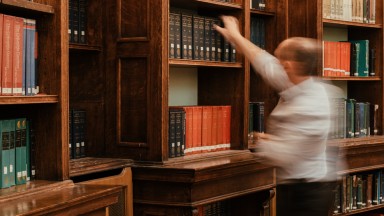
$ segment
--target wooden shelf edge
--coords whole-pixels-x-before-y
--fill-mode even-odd
[[[192,7],[196,6],[200,8],[204,8],[221,9],[242,9],[243,7],[243,5],[235,3],[219,1],[217,0],[196,0],[192,1],[180,0],[171,0],[170,3],[172,5],[177,7],[180,6],[184,7],[188,7],[192,6]]]
[[[329,146],[337,146],[343,148],[349,148],[360,147],[366,145],[384,144],[384,137],[383,135],[380,135],[376,136],[372,136],[356,138],[351,138],[339,139],[329,140],[328,143]]]
[[[172,66],[176,66],[195,67],[217,67],[236,68],[242,68],[242,64],[237,62],[223,62],[205,61],[195,60],[177,59],[169,59],[169,64]]]
[[[381,78],[377,76],[367,77],[359,77],[349,76],[347,77],[321,77],[321,79],[326,80],[343,81],[380,81],[381,79]]]
[[[43,104],[54,103],[58,103],[59,99],[57,95],[36,95],[32,96],[0,96],[0,105],[4,105],[29,104]]]
[[[373,170],[377,170],[382,169],[384,168],[384,164],[380,164],[382,165],[366,166],[365,166],[357,168],[350,169],[338,171],[337,174],[341,176],[344,175],[346,175],[352,173],[359,173]]]
[[[2,189],[0,189],[0,198],[1,196],[0,203],[2,203],[7,202],[14,199],[28,195],[27,196],[46,191],[51,191],[60,188],[62,188],[73,185],[73,183],[71,180],[61,181],[51,181],[39,180],[35,180],[33,181],[29,181],[25,184],[12,186],[13,187]]]
[[[349,26],[361,27],[370,28],[382,28],[383,25],[381,24],[374,24],[362,23],[347,21],[340,20],[328,19],[323,18],[323,23],[327,25],[332,25]]]
[[[384,208],[384,204],[379,204],[381,205],[372,205],[371,207],[367,207],[360,209],[353,210],[349,212],[345,213],[341,213],[333,214],[333,216],[341,216],[354,215],[360,213],[366,212],[378,209]]]
[[[258,192],[263,191],[270,189],[276,188],[276,184],[269,184],[267,185],[261,186],[256,188],[240,191],[234,192],[236,193],[229,193],[224,195],[212,197],[205,199],[197,201],[189,202],[170,202],[156,201],[146,200],[134,199],[133,203],[139,204],[158,205],[177,206],[188,207],[199,206],[214,202],[219,201],[230,199],[234,197],[238,197],[240,196]]]
[[[276,15],[275,12],[271,12],[267,11],[254,9],[250,9],[250,13],[256,15],[261,15],[270,16],[274,16]]]
[[[26,10],[43,13],[48,14],[54,14],[54,9],[52,6],[38,3],[30,1],[22,0],[2,0],[0,4],[0,5],[9,6],[18,9],[22,10]]]
[[[127,167],[132,165],[133,161],[129,159],[106,158],[85,157],[87,158],[74,159],[70,160],[70,177],[74,177],[84,175],[100,172],[117,169]]]
[[[71,50],[86,51],[95,51],[100,52],[102,50],[101,46],[90,45],[84,44],[74,44],[70,43],[69,45],[69,49]]]

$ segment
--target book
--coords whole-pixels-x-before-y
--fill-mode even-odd
[[[375,64],[376,58],[375,49],[370,49],[369,62],[369,74],[370,76],[374,76],[376,75],[375,68]]]
[[[13,70],[12,68],[13,73],[12,82],[13,80],[12,87],[12,95],[22,95],[23,72],[23,55],[24,29],[23,31],[24,25],[24,19],[19,17],[15,17],[14,20],[14,26],[13,49],[12,64]]]
[[[84,44],[88,43],[87,42],[87,0],[78,0],[78,4],[79,16],[78,14],[79,22],[78,20],[79,26],[78,33],[79,39],[79,43]]]
[[[10,179],[9,186],[14,186],[16,183],[16,172],[15,174],[16,166],[16,161],[15,154],[16,156],[15,149],[15,120],[13,119],[9,119],[4,121],[8,122],[7,123],[7,129],[9,132],[9,171]]]
[[[2,54],[1,77],[1,94],[4,95],[12,95],[12,89],[13,79],[12,81],[13,73],[13,67],[12,63],[13,57],[13,49],[14,27],[14,17],[9,15],[4,15],[3,20],[3,47]]]
[[[69,42],[72,43],[73,41],[73,2],[76,0],[69,0],[68,3],[68,21],[69,19],[68,26],[68,34]]]
[[[4,15],[0,13],[0,71],[2,67],[2,62],[3,56],[2,52],[3,48],[3,25]],[[0,95],[1,93],[1,80],[0,82]],[[0,72],[0,81],[1,79],[1,70]]]
[[[171,158],[176,157],[176,119],[176,112],[170,111],[169,110],[169,115],[168,134],[168,157]]]
[[[72,4],[72,31],[73,29],[72,36],[72,42],[75,43],[79,43],[79,0],[73,0],[71,6]]]
[[[21,183],[25,183],[28,179],[28,168],[29,160],[28,162],[29,157],[28,153],[29,151],[27,148],[27,137],[26,139],[27,133],[27,119],[25,118],[18,118],[20,119],[15,119],[17,120],[19,125],[17,128],[19,129],[20,133],[21,154],[21,164],[22,178]]]
[[[357,62],[358,62],[357,66],[358,70],[358,76],[361,77],[365,77],[369,76],[369,40],[350,40],[351,44],[352,43],[358,44],[359,49],[356,49]]]
[[[175,58],[175,14],[171,13],[169,15],[169,38],[168,36],[169,44],[169,58]]]
[[[0,186],[1,188],[5,188],[9,187],[10,184],[9,173],[9,133],[5,130],[3,128],[3,121],[5,120],[0,120],[0,137],[1,153],[1,157],[0,161],[1,171]]]
[[[15,164],[16,182],[14,182],[18,185],[22,184],[24,183],[22,174],[26,165],[25,161],[24,164],[22,160],[22,159],[26,157],[26,155],[23,155],[22,150],[22,146],[21,142],[22,142],[21,138],[21,134],[22,120],[20,119],[15,119],[15,156],[16,160]]]

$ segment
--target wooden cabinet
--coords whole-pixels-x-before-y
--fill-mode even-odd
[[[24,117],[28,119],[34,132],[34,150],[30,153],[35,162],[35,178],[27,183],[6,188],[0,190],[0,207],[1,215],[34,215],[38,214],[73,215],[81,214],[88,215],[105,215],[105,208],[117,202],[119,192],[123,190],[121,186],[91,186],[75,185],[69,178],[68,129],[68,103],[69,97],[68,90],[69,86],[68,79],[68,8],[67,1],[55,1],[37,0],[33,1],[19,0],[0,0],[0,13],[3,14],[36,20],[38,36],[36,40],[36,50],[38,54],[38,59],[36,63],[36,68],[38,75],[39,94],[32,96],[0,96],[1,119],[10,119]]]

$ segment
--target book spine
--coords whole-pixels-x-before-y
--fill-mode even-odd
[[[211,45],[211,19],[205,17],[204,24],[204,49],[205,51],[204,56],[204,60],[209,61],[211,60],[211,53],[210,49]]]
[[[200,57],[199,53],[200,49],[199,41],[200,37],[199,32],[199,19],[198,15],[195,15],[194,13],[193,18],[193,26],[192,24],[193,32],[192,30],[193,36],[193,59],[196,60],[200,60]]]
[[[68,17],[69,21],[68,26],[68,34],[69,42],[72,43],[73,41],[73,1],[75,0],[69,0],[68,3],[68,10],[69,8]]]
[[[169,133],[168,142],[168,146],[169,152],[168,150],[169,158],[172,158],[176,156],[176,135],[175,131],[176,127],[175,122],[176,124],[176,116],[175,112],[169,111],[169,122],[168,135]]]
[[[0,71],[2,67],[3,55],[3,51],[2,53],[3,47],[3,27],[4,29],[3,25],[4,15],[0,13]],[[0,96],[1,94],[1,80],[0,82]],[[1,79],[1,70],[0,72],[0,81]]]
[[[170,12],[169,19],[169,58],[175,58],[175,14],[171,13]]]
[[[180,59],[182,55],[181,52],[181,45],[182,47],[181,40],[181,14],[179,13],[175,13],[174,15],[174,19],[175,41],[175,49],[176,49],[175,53],[175,57],[176,59]]]
[[[18,127],[20,131],[20,135],[21,153],[21,169],[22,179],[21,183],[26,183],[26,182],[28,179],[28,167],[29,163],[28,158],[29,160],[27,145],[27,141],[26,137],[27,133],[26,134],[27,126],[27,119],[25,118],[22,118],[18,119],[18,124],[21,124]]]
[[[84,110],[79,110],[79,116],[80,120],[79,124],[80,142],[80,157],[85,157],[86,155],[86,120],[86,111]]]
[[[187,59],[193,59],[193,18],[191,14],[186,14],[186,25],[187,31],[186,29],[187,39]]]
[[[72,121],[73,119],[73,139],[74,147],[73,145],[74,151],[74,155],[73,155],[75,159],[77,158],[81,158],[81,119],[81,115],[79,110],[75,109],[71,112],[73,112]]]
[[[186,14],[181,14],[181,55],[182,53],[181,58],[183,59],[187,59],[189,58],[188,54],[188,26],[187,28],[188,15]]]
[[[72,133],[73,127],[73,122],[72,118],[73,120],[72,114],[73,116],[72,109],[70,109],[69,112],[69,124],[68,122],[69,126],[69,157],[70,159],[74,159],[73,148],[72,149],[73,145],[73,131]]]
[[[1,74],[1,94],[4,95],[12,95],[12,87],[13,83],[12,79],[13,75],[13,61],[12,63],[13,57],[13,49],[14,27],[14,16],[4,15],[3,22],[3,44],[2,57],[3,57],[1,69],[2,69]]]
[[[15,154],[16,162],[15,166],[16,180],[16,184],[19,185],[24,183],[23,180],[22,175],[23,169],[25,166],[26,165],[22,163],[22,159],[26,157],[22,153],[22,146],[21,141],[22,143],[21,136],[21,132],[22,120],[20,119],[16,119],[15,122],[16,122],[15,127]]]
[[[35,129],[33,124],[32,121],[28,121],[27,124],[27,146],[29,145],[30,152],[29,153],[30,173],[30,180],[35,180],[38,172],[36,165],[36,147],[37,143],[36,142],[36,138]],[[29,125],[29,130],[28,128]]]
[[[73,43],[79,43],[79,24],[79,0],[73,0],[72,4],[72,8],[73,14],[72,12],[73,18],[72,26],[73,30],[73,34],[72,39],[73,37]]]
[[[198,40],[199,46],[199,50],[200,48],[199,55],[199,60],[204,60],[205,58],[205,21],[204,17],[198,17],[199,22],[198,20],[199,38],[199,42]]]
[[[78,32],[79,36],[79,43],[84,44],[88,43],[87,42],[87,0],[78,0],[79,2],[79,16],[78,14],[79,20],[79,28]]]
[[[16,167],[16,161],[15,154],[16,156],[15,149],[15,121],[14,119],[11,119],[7,120],[7,125],[9,133],[9,171],[10,179],[9,186],[14,186],[16,182],[16,178],[15,180],[16,175],[15,171]]]
[[[23,70],[23,28],[24,22],[23,18],[15,17],[14,26],[13,50],[13,74],[12,81],[13,79],[12,90],[12,94],[15,95],[22,95],[22,84],[23,74],[22,76]]]
[[[8,148],[9,146],[8,145],[9,135],[7,135],[7,131],[3,129],[3,121],[5,120],[0,120],[0,132],[1,140],[0,138],[1,146],[1,157],[0,161],[1,167],[1,177],[0,186],[1,188],[5,188],[8,187],[9,181],[8,170],[9,159]]]

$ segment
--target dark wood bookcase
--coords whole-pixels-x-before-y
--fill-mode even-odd
[[[67,1],[36,0],[32,1],[22,0],[0,0],[0,13],[19,17],[35,19],[37,24],[36,28],[38,33],[37,48],[39,57],[37,62],[39,94],[34,96],[0,96],[1,119],[25,117],[31,121],[35,137],[35,150],[31,156],[36,160],[36,178],[24,184],[14,186],[0,190],[0,215],[64,214],[105,214],[106,207],[117,202],[119,193],[123,190],[121,186],[101,186],[75,185],[69,178],[68,131],[68,101],[69,97],[68,90],[68,25],[67,21],[68,13]],[[36,203],[43,203],[37,206]]]

